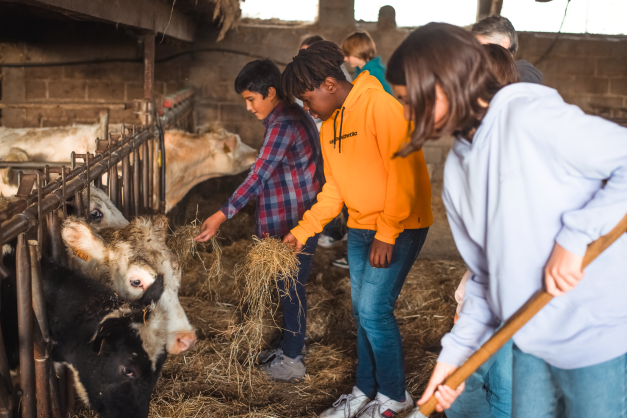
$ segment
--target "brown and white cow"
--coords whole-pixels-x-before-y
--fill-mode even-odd
[[[129,222],[117,208],[109,198],[106,192],[92,184],[90,187],[89,218],[88,220],[91,226],[96,230],[108,228],[120,229],[127,226]],[[83,199],[85,206],[87,198],[86,193],[83,193]]]
[[[71,268],[79,270],[90,277],[107,284],[122,298],[131,301],[138,300],[159,275],[163,275],[165,282],[165,289],[153,313],[147,336],[141,336],[146,341],[152,338],[156,345],[167,339],[166,349],[169,353],[176,354],[181,353],[191,348],[196,340],[195,330],[189,321],[180,303],[178,296],[182,272],[173,253],[166,247],[168,225],[166,216],[158,215],[150,218],[140,217],[134,219],[126,226],[120,229],[105,228],[97,232],[83,220],[71,217],[64,222],[62,230],[62,237],[66,245]]]

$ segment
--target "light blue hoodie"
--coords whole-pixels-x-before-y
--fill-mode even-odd
[[[589,243],[612,230],[627,213],[627,129],[598,117],[585,115],[577,106],[566,104],[555,90],[535,84],[517,83],[504,88],[493,98],[489,110],[471,142],[457,138],[446,163],[443,197],[457,247],[473,275],[468,281],[460,316],[453,332],[444,336],[439,361],[458,366],[528,299],[543,286],[543,271],[556,241],[569,252],[583,256]],[[585,277],[574,290],[554,299],[514,336],[514,341],[522,351],[534,355],[559,368],[570,369],[595,365],[627,353],[627,235],[623,235],[585,270]],[[602,187],[603,179],[609,179],[606,186]]]

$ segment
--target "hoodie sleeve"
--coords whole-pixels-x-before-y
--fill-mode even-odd
[[[386,101],[375,103],[372,116],[374,123],[370,126],[375,136],[387,175],[386,190],[383,210],[376,221],[377,229],[376,239],[389,244],[395,244],[395,240],[404,229],[403,223],[415,209],[416,196],[416,161],[419,156],[415,153],[405,158],[393,156],[405,145],[409,130],[409,124],[404,118],[401,106],[398,102]]]
[[[303,218],[296,227],[290,231],[300,243],[305,244],[308,238],[322,231],[325,225],[332,221],[341,211],[344,205],[344,200],[341,192],[337,184],[330,167],[327,163],[328,159],[325,153],[324,147],[322,147],[323,158],[324,162],[324,173],[326,181],[320,193],[316,196],[317,202],[309,210],[304,213]]]

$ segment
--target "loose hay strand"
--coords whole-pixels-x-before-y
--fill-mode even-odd
[[[237,286],[240,290],[240,300],[238,308],[242,319],[241,323],[232,326],[228,333],[231,339],[228,373],[230,377],[236,380],[241,391],[245,376],[248,383],[252,382],[251,375],[256,362],[257,353],[261,350],[264,344],[264,327],[270,326],[277,327],[274,317],[278,304],[273,303],[273,295],[277,294],[281,297],[290,296],[290,291],[296,288],[300,262],[290,246],[275,238],[267,238],[261,239],[253,237],[254,242],[250,247],[244,260],[235,267],[235,277]],[[302,311],[302,305],[299,299],[299,318]]]

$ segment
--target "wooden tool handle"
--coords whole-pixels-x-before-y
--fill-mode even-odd
[[[537,313],[552,300],[553,296],[543,290],[539,290],[520,308],[508,319],[500,329],[496,331],[490,339],[485,343],[461,366],[452,373],[443,383],[451,388],[455,389],[469,377],[507,342]],[[612,231],[589,244],[582,263],[582,271],[624,233],[627,232],[627,214]],[[434,412],[438,401],[433,395],[426,403],[420,406],[420,411],[425,417]]]

